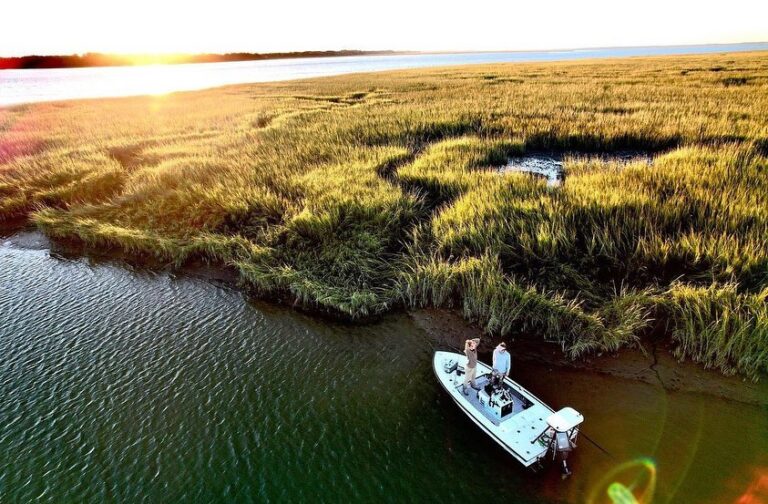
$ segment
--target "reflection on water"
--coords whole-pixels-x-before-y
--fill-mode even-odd
[[[548,186],[559,186],[563,179],[563,167],[562,157],[558,157],[550,155],[528,155],[530,156],[513,157],[509,159],[508,164],[501,167],[500,172],[522,172],[529,173],[546,178]]]
[[[556,187],[561,185],[565,177],[563,165],[567,156],[573,159],[594,159],[604,162],[622,165],[633,162],[652,163],[652,158],[649,154],[635,151],[619,151],[608,153],[595,153],[583,154],[574,152],[565,154],[559,153],[546,154],[536,153],[520,156],[509,157],[507,164],[498,168],[501,173],[512,172],[522,172],[545,178],[549,187]]]
[[[575,476],[562,482],[556,467],[537,474],[524,470],[465,418],[433,379],[430,360],[434,342],[402,314],[367,326],[333,324],[280,308],[249,302],[238,292],[202,280],[129,269],[120,265],[51,258],[45,241],[33,234],[0,241],[0,454],[0,502],[83,502],[87,501],[158,502],[347,502],[458,501],[563,502],[611,502],[611,496],[642,495],[642,474],[651,459],[656,473],[656,502],[724,502],[754,491],[756,469],[768,466],[765,409],[689,394],[669,394],[659,387],[516,361],[513,375],[555,408],[570,404],[586,415],[585,433],[609,454],[583,439],[571,460]]]
[[[107,67],[0,71],[0,106],[23,103],[81,98],[124,96],[167,93],[173,91],[193,90],[239,83],[276,81],[362,72],[468,64],[585,59],[592,58],[709,53],[732,51],[767,50],[768,43],[749,43],[747,44],[590,49],[580,50],[446,54],[427,54],[284,59],[238,62],[135,67]]]

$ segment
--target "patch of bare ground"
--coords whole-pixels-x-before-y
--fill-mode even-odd
[[[768,405],[768,384],[765,380],[755,383],[738,376],[726,376],[715,370],[707,369],[690,361],[679,361],[672,356],[671,349],[665,346],[649,346],[643,351],[639,349],[624,349],[616,353],[601,353],[578,359],[569,359],[563,352],[558,344],[530,338],[503,338],[513,357],[513,376],[515,360],[538,363],[545,372],[554,368],[571,368],[587,374],[592,373],[611,376],[615,378],[638,381],[652,385],[661,385],[667,390],[710,395],[714,397],[755,405]],[[457,312],[447,309],[424,309],[408,312],[411,319],[439,345],[461,349],[466,339],[481,337],[480,355],[482,360],[490,362],[493,349],[502,338],[490,336],[476,326],[465,320]]]

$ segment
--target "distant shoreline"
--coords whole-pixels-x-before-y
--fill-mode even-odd
[[[383,50],[377,51],[347,50],[338,51],[313,51],[270,53],[180,54],[176,55],[122,54],[88,53],[81,55],[29,55],[17,57],[0,57],[0,70],[52,69],[59,68],[83,68],[98,67],[139,66],[155,64],[182,64],[215,63],[285,59],[361,56],[374,56],[416,54],[416,52]]]
[[[31,55],[7,57],[0,57],[0,70],[50,69],[65,68],[119,67],[131,67],[161,64],[166,65],[255,61],[286,59],[344,57],[363,56],[441,55],[464,54],[497,54],[572,53],[615,50],[620,51],[640,51],[637,56],[644,56],[643,50],[695,48],[722,48],[723,52],[767,50],[768,41],[730,43],[659,45],[563,48],[527,50],[448,50],[444,51],[386,50],[349,50],[307,51],[264,53],[237,52],[233,53],[171,54],[122,54],[94,53],[63,55]],[[691,51],[671,53],[676,55],[691,54],[703,54],[708,52]]]
[[[275,82],[361,73],[467,65],[520,63],[631,58],[736,53],[768,50],[768,43],[751,43],[726,46],[669,46],[662,48],[620,48],[608,50],[584,49],[562,51],[491,53],[459,53],[379,52],[375,55],[350,57],[323,57],[319,54],[341,54],[337,53],[315,53],[315,57],[298,57],[309,53],[294,53],[292,58],[260,60],[210,64],[162,64],[81,68],[42,68],[0,72],[0,108],[38,102],[163,94],[213,88],[229,85],[264,82]],[[347,52],[349,56],[359,53]]]

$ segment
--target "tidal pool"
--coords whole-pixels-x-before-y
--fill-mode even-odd
[[[368,326],[339,324],[306,316],[286,308],[251,302],[236,290],[200,278],[134,269],[124,264],[58,257],[41,235],[24,233],[0,239],[0,476],[0,502],[499,502],[611,502],[611,496],[640,495],[650,483],[655,502],[733,502],[768,474],[768,416],[765,408],[696,394],[671,393],[653,385],[516,360],[512,376],[555,408],[570,404],[585,414],[585,435],[572,459],[573,477],[562,482],[555,467],[535,474],[519,467],[457,409],[432,376],[430,357],[437,343],[406,314],[392,315]]]
[[[501,173],[512,172],[522,172],[545,178],[548,186],[555,187],[561,185],[566,177],[563,168],[565,157],[578,157],[593,158],[608,162],[626,163],[640,161],[650,164],[652,160],[651,154],[632,151],[621,152],[590,154],[574,153],[534,153],[522,156],[509,157],[507,164],[498,168]]]
[[[562,156],[540,154],[508,158],[508,163],[500,168],[500,172],[523,172],[546,178],[547,185],[552,186],[558,186],[562,183],[563,177],[563,160]]]

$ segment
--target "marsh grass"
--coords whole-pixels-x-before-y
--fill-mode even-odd
[[[236,268],[245,288],[265,297],[282,297],[293,304],[355,319],[383,313],[397,306],[452,306],[493,334],[534,333],[561,344],[571,356],[640,344],[652,327],[665,326],[678,356],[756,379],[768,369],[765,308],[768,266],[768,57],[746,54],[466,67],[356,75],[294,82],[238,86],[165,96],[41,104],[0,110],[0,220],[29,219],[50,235],[180,265],[194,258]],[[520,173],[497,173],[508,157],[543,150],[566,154],[566,182],[558,189]],[[630,149],[654,158],[615,163],[598,155]]]
[[[676,355],[681,358],[688,357],[707,366],[716,367],[728,374],[740,372],[757,377],[767,371],[766,362],[768,355],[768,288],[753,294],[741,294],[736,284],[713,285],[706,287],[694,287],[682,284],[674,284],[669,290],[663,301],[665,307],[669,312],[669,318],[672,328],[672,339],[677,344]]]

